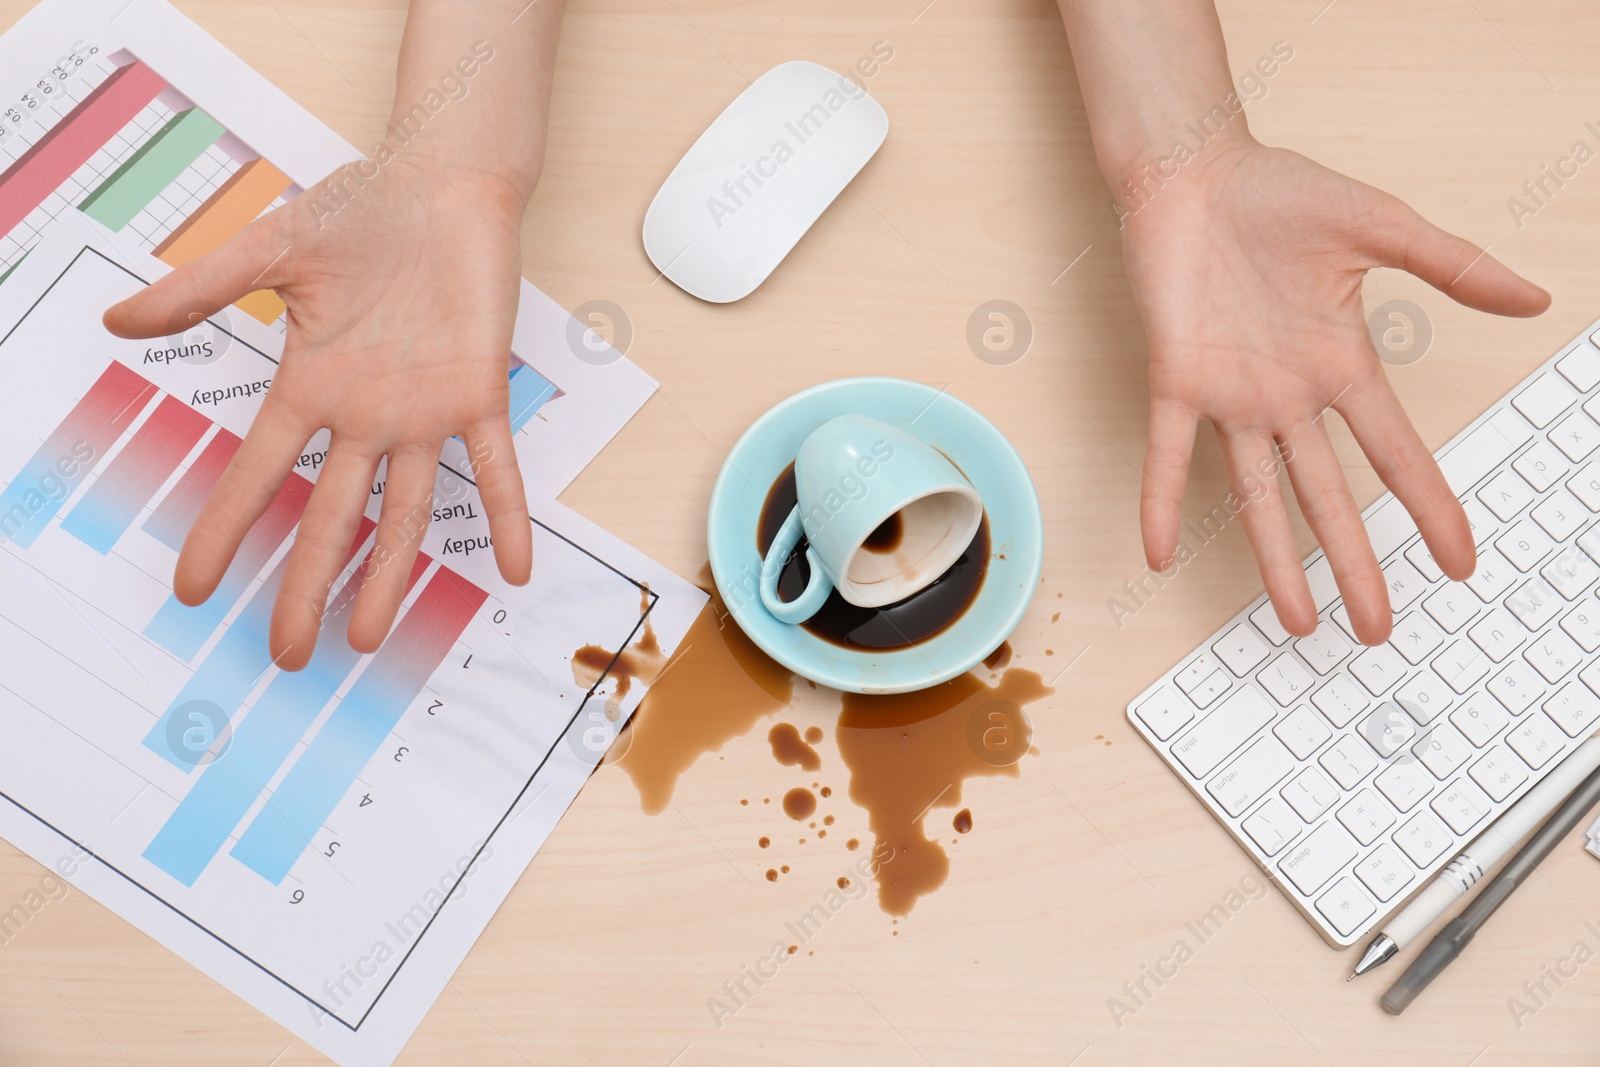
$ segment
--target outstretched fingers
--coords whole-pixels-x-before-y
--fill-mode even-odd
[[[1301,562],[1277,476],[1285,464],[1280,461],[1272,437],[1266,432],[1219,430],[1234,493],[1238,499],[1239,512],[1274,608],[1284,629],[1295,636],[1307,636],[1315,630],[1318,621],[1315,605]]]
[[[508,421],[503,416],[483,419],[471,428],[465,437],[478,490],[488,520],[498,568],[503,578],[512,585],[525,585],[530,578],[532,562],[532,528],[524,487]]]
[[[1170,566],[1175,555],[1181,520],[1181,510],[1198,421],[1195,412],[1184,403],[1153,397],[1141,500],[1141,526],[1147,565],[1160,572]]]
[[[390,451],[384,480],[383,501],[374,548],[364,570],[362,587],[351,611],[348,633],[349,644],[359,652],[375,652],[387,637],[409,585],[409,578],[431,519],[438,468],[439,445],[412,444]]]

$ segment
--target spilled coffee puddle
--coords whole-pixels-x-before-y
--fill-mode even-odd
[[[640,794],[642,810],[653,815],[667,809],[681,775],[699,758],[748,733],[763,718],[791,704],[794,676],[759,650],[739,628],[713,590],[710,601],[695,620],[669,664],[658,670],[631,722],[616,742],[614,763],[628,774]],[[578,670],[578,655],[574,655],[574,671]]]
[[[667,660],[661,648],[648,613],[650,606],[648,585],[641,585],[641,601],[640,610],[644,623],[639,641],[616,654],[597,644],[584,645],[573,652],[571,662],[575,684],[587,690],[608,673],[614,688],[606,698],[605,715],[613,722],[619,718],[623,699],[628,695],[635,680],[648,687],[657,680]]]
[[[834,739],[849,778],[848,797],[866,812],[873,854],[892,854],[894,860],[875,865],[879,905],[892,916],[907,916],[918,899],[944,884],[951,863],[944,846],[924,832],[932,811],[960,808],[948,825],[960,836],[973,831],[973,813],[960,805],[964,783],[976,777],[1020,777],[1019,761],[1032,751],[1032,729],[1022,708],[1054,693],[1034,671],[1007,666],[1014,654],[1007,644],[990,657],[987,684],[975,671],[922,692],[884,696],[843,693]],[[617,746],[616,765],[630,776],[646,814],[664,812],[682,775],[700,758],[753,731],[762,720],[790,706],[794,696],[794,676],[759,650],[733,621],[703,570],[700,583],[712,596],[677,652],[664,666],[650,633],[616,660],[628,673],[614,699],[620,699],[634,679],[649,687]],[[807,774],[806,781],[777,784],[768,796],[740,800],[767,820],[757,845],[774,852],[783,841],[804,845],[812,835],[823,845],[836,845],[838,837],[823,842],[837,817],[824,809],[834,790],[826,781],[822,728],[777,721],[766,736],[775,763]],[[757,871],[773,883],[790,873],[789,863],[772,862]],[[574,672],[600,658],[582,651],[574,657]],[[843,843],[847,853],[860,849],[862,840],[852,836]],[[789,837],[796,829],[808,837]]]
[[[924,832],[924,816],[935,807],[950,808],[960,803],[964,782],[975,777],[995,776],[1020,777],[1018,763],[1031,747],[1032,729],[1021,708],[1054,693],[1035,672],[1011,667],[991,686],[971,672],[934,688],[914,693],[883,696],[844,695],[837,736],[840,753],[851,775],[849,797],[868,812],[870,826],[879,846],[892,848],[894,859],[879,871],[878,899],[885,913],[907,915],[920,897],[944,884],[950,861],[945,849]],[[963,811],[955,829],[971,828],[971,811]]]

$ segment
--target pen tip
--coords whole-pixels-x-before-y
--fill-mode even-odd
[[[1356,976],[1356,974],[1352,972],[1346,979],[1347,984],[1353,981]]]

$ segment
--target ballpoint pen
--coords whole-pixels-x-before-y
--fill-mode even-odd
[[[1455,858],[1408,906],[1387,922],[1378,937],[1371,941],[1347,981],[1366,973],[1389,960],[1429,926],[1544,819],[1600,765],[1600,735],[1594,735],[1577,748]]]
[[[1457,958],[1478,932],[1524,881],[1600,802],[1600,771],[1595,771],[1585,780],[1518,853],[1480,892],[1475,900],[1428,944],[1381,999],[1382,1006],[1389,1014],[1400,1015],[1432,981]]]

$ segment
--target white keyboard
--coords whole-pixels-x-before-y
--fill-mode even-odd
[[[1357,643],[1326,559],[1318,550],[1304,564],[1321,623],[1309,638],[1290,639],[1264,595],[1131,703],[1129,720],[1326,938],[1343,947],[1363,938],[1590,734],[1600,719],[1600,352],[1597,322],[1437,453],[1440,467],[1466,509],[1479,550],[1476,574],[1460,584],[1443,577],[1402,505],[1386,494],[1363,517],[1387,580],[1396,620],[1391,640],[1367,649]]]

